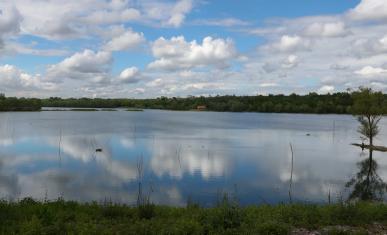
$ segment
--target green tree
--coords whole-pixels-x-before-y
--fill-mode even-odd
[[[380,92],[376,92],[369,88],[362,88],[362,86],[359,90],[353,93],[353,101],[352,112],[357,118],[360,124],[358,131],[362,136],[363,138],[368,139],[371,149],[373,145],[373,140],[375,136],[379,133],[379,129],[378,124],[382,118],[383,112],[384,95]],[[370,151],[370,159],[372,159],[372,151]]]
[[[361,200],[376,200],[380,199],[386,188],[386,185],[376,173],[377,165],[373,158],[373,141],[375,137],[379,132],[379,128],[378,124],[382,118],[383,112],[384,95],[380,92],[376,92],[369,88],[361,88],[359,90],[353,93],[353,101],[352,112],[357,118],[360,124],[358,131],[363,139],[367,139],[369,143],[369,157],[359,164],[360,171],[355,178],[348,182],[346,186],[349,187],[353,186],[354,190],[351,194],[349,199],[357,198]]]

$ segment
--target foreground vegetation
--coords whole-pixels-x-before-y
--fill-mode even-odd
[[[381,225],[387,225],[387,205],[380,203],[372,203],[364,202],[352,204],[341,203],[329,205],[289,204],[283,204],[272,206],[268,205],[241,207],[236,203],[225,199],[214,208],[203,208],[193,205],[189,205],[185,208],[178,208],[148,204],[135,207],[107,203],[102,205],[96,203],[82,204],[74,202],[60,200],[52,202],[38,202],[28,198],[18,202],[0,202],[0,234],[15,234],[19,233],[26,234],[287,234],[297,228],[314,229],[320,229],[324,227],[338,225],[348,225],[356,228],[357,234],[364,234],[369,225],[377,223]],[[328,234],[351,234],[336,231],[337,229],[332,229]]]

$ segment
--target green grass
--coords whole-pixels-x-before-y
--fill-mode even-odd
[[[60,200],[51,202],[38,202],[31,199],[25,199],[19,202],[0,202],[0,234],[288,234],[293,228],[319,229],[327,226],[342,225],[355,226],[360,228],[376,223],[387,225],[387,205],[380,203],[367,203],[323,205],[295,204],[296,205],[283,204],[272,206],[266,205],[258,206],[240,207],[237,203],[224,202],[213,208],[202,208],[195,205],[184,208],[149,205],[138,207],[114,204],[81,203]],[[347,234],[333,229],[329,234]]]

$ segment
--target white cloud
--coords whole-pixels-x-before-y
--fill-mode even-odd
[[[319,88],[317,92],[320,94],[325,94],[334,92],[335,88],[334,86],[329,85],[325,85],[323,86],[320,88]]]
[[[387,53],[387,35],[385,35],[381,37],[371,38],[364,38],[356,39],[353,43],[351,48],[356,55],[356,56],[363,57],[375,55],[385,53]]]
[[[387,70],[379,67],[367,66],[366,66],[362,68],[361,69],[354,72],[355,74],[367,77],[373,77],[383,75],[387,75]]]
[[[264,88],[269,87],[275,87],[279,85],[276,83],[262,83],[260,84],[259,85],[259,86]]]
[[[40,49],[36,48],[36,45],[30,44],[32,45],[27,45],[22,43],[18,43],[10,41],[9,40],[2,50],[0,44],[0,54],[5,55],[9,55],[20,54],[25,55],[46,56],[64,56],[70,53],[66,50],[62,49]]]
[[[4,9],[17,9],[23,19],[20,24],[23,33],[37,36],[52,40],[83,38],[92,36],[96,29],[100,27],[104,28],[116,24],[124,24],[134,22],[157,27],[179,27],[183,24],[187,14],[189,14],[193,7],[192,0],[180,0],[175,2],[165,1],[143,1],[115,0],[111,1],[89,0],[80,1],[78,0],[66,0],[68,1],[54,0],[49,1],[43,0],[14,0],[12,1],[3,1],[1,7],[3,14],[0,16],[0,28],[5,25],[1,20],[5,16],[4,12],[8,14]]]
[[[310,46],[310,41],[297,35],[283,35],[278,42],[271,45],[273,49],[277,49],[277,50],[286,52],[293,51],[308,49]]]
[[[321,37],[340,37],[348,35],[349,31],[346,26],[343,22],[320,23],[316,22],[317,23],[312,23],[311,25],[307,26],[304,32],[306,36]]]
[[[115,37],[105,44],[104,48],[105,50],[110,51],[120,51],[125,50],[132,49],[138,46],[145,41],[145,39],[143,33],[139,33],[135,32],[130,29],[128,29],[128,30],[120,35]]]
[[[266,24],[259,28],[248,22],[232,17],[203,19],[187,18],[195,6],[206,6],[193,0],[177,0],[155,1],[111,0],[107,1],[93,0],[69,0],[64,2],[59,0],[7,0],[2,2],[0,20],[0,53],[4,62],[9,55],[26,54],[40,56],[67,56],[58,64],[44,65],[44,60],[37,60],[32,63],[34,71],[47,70],[41,74],[15,73],[18,80],[28,84],[27,80],[40,81],[63,82],[57,95],[74,96],[92,95],[100,97],[137,95],[150,97],[162,95],[239,94],[307,92],[328,86],[334,86],[335,91],[343,90],[348,87],[356,87],[373,83],[386,90],[385,72],[386,68],[387,40],[383,1],[364,0],[352,10],[334,15],[320,15],[292,18],[279,18],[267,19]],[[238,52],[233,40],[216,36],[188,40],[182,36],[169,38],[161,37],[150,44],[150,52],[154,59],[141,71],[136,67],[143,67],[143,59],[130,64],[132,58],[118,57],[114,51],[132,50],[147,45],[144,34],[128,27],[146,26],[158,33],[156,28],[164,27],[159,33],[170,35],[177,29],[164,29],[184,26],[186,21],[188,26],[194,25],[209,26],[232,27],[222,33],[230,33],[247,32],[246,37],[260,36],[257,44],[258,50],[253,50],[251,43],[253,39],[241,47],[247,52],[242,55]],[[121,65],[125,59],[128,66],[117,74],[113,71],[113,54]],[[245,37],[238,37],[236,43],[245,43]],[[23,89],[38,89],[36,84]],[[75,41],[61,40],[75,37]],[[210,35],[218,35],[218,31],[213,31]],[[21,82],[13,88],[22,87]],[[355,20],[377,20],[364,22]],[[44,38],[35,40],[35,36]]]
[[[174,27],[178,27],[181,26],[185,19],[186,15],[186,14],[190,12],[192,8],[192,0],[179,0],[173,8],[172,7],[171,15],[167,22],[167,25],[170,25]]]
[[[89,15],[84,18],[83,20],[88,23],[99,25],[102,24],[102,25],[106,24],[123,23],[133,21],[137,21],[141,19],[141,14],[139,10],[132,8],[128,8],[124,9],[118,8],[120,9],[110,10],[112,11],[105,10],[101,10],[93,12]]]
[[[24,92],[28,93],[35,90],[53,90],[57,89],[56,85],[52,83],[48,82],[44,82],[39,74],[33,75],[24,72],[15,66],[7,64],[0,66],[0,84],[3,89],[5,88],[9,91],[18,92]]]
[[[176,28],[181,26],[184,22],[187,14],[189,14],[193,7],[193,0],[178,0],[173,2],[169,1],[160,1],[150,0],[148,1],[144,1],[138,2],[142,10],[143,15],[142,16],[142,20],[149,23],[155,27],[174,27]]]
[[[84,79],[96,82],[105,82],[108,78],[108,72],[110,71],[112,62],[112,56],[110,52],[101,51],[97,52],[87,49],[80,53],[79,52],[65,59],[61,62],[57,64],[53,65],[48,68],[47,75],[50,79],[55,79],[53,80],[70,78],[73,79]]]
[[[142,76],[138,68],[136,67],[129,67],[122,71],[118,77],[118,80],[123,83],[136,83],[140,81]]]
[[[387,18],[387,1],[383,0],[361,0],[361,1],[355,8],[350,10],[348,13],[349,17],[356,20],[386,20]]]
[[[236,57],[237,53],[232,40],[230,39],[220,39],[222,38],[215,39],[211,37],[205,37],[202,42],[202,44],[198,44],[195,40],[188,43],[183,36],[173,37],[169,40],[162,37],[153,42],[152,49],[153,56],[158,59],[147,66],[153,69],[165,69],[169,70],[188,69],[200,66],[214,65],[220,67],[224,67],[228,65],[228,61]]]
[[[297,66],[299,62],[299,61],[298,57],[295,55],[290,55],[283,61],[282,66],[284,68],[293,68]]]

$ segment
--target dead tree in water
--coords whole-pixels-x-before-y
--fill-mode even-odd
[[[138,160],[137,165],[137,169],[138,187],[137,202],[137,206],[139,206],[143,204],[143,195],[142,188],[143,170],[143,157],[142,154]]]
[[[292,202],[292,188],[293,172],[293,158],[294,160],[293,149],[291,142],[289,145],[290,145],[291,155],[291,170],[290,174],[289,189],[288,193],[289,195],[289,200],[291,204]]]

